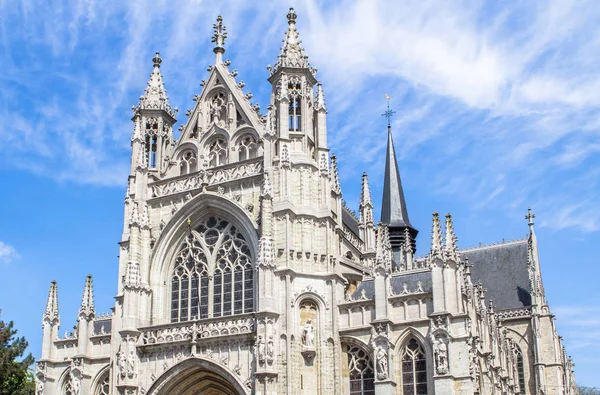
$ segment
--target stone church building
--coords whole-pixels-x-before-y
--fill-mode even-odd
[[[160,68],[162,60],[157,52],[148,86],[133,110],[132,157],[125,202],[116,303],[109,315],[95,315],[91,275],[87,277],[75,331],[60,337],[57,284],[52,282],[43,319],[43,348],[36,369],[36,394],[54,395],[331,394],[367,395],[372,394],[576,394],[572,361],[566,354],[545,296],[532,213],[527,213],[528,238],[459,251],[451,215],[433,214],[430,251],[423,258],[415,257],[415,239],[419,231],[410,224],[389,124],[381,221],[376,223],[367,174],[363,174],[358,215],[344,204],[336,160],[327,142],[327,113],[324,91],[298,37],[295,11],[290,8],[284,42],[275,64],[268,67],[271,96],[266,116],[254,105],[224,58],[226,31],[220,15],[214,27],[214,62],[175,140],[176,110],[169,104]]]

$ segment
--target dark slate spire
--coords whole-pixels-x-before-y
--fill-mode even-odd
[[[388,100],[388,109],[383,115],[388,118],[388,139],[386,155],[386,162],[382,203],[381,212],[381,222],[389,226],[390,232],[390,238],[393,247],[399,246],[402,242],[404,238],[404,229],[408,229],[412,238],[413,250],[415,243],[415,239],[418,232],[410,223],[399,171],[393,142],[390,119],[394,112],[389,109],[389,96],[385,95]]]

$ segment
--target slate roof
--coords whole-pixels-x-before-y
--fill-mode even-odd
[[[98,318],[94,321],[93,326],[93,332],[96,336],[102,333],[102,328],[104,329],[104,333],[106,334],[110,334],[111,333],[112,325],[112,317],[109,317],[105,318]]]
[[[355,217],[349,212],[347,207],[342,207],[342,223],[348,227],[358,238],[360,233],[359,230],[359,224]]]
[[[468,259],[472,267],[471,271],[473,283],[481,282],[486,292],[486,299],[493,302],[495,308],[499,310],[523,308],[531,305],[531,292],[527,265],[528,255],[528,244],[527,239],[515,242],[476,248],[460,252],[461,256]]]
[[[394,294],[398,295],[402,293],[405,284],[407,284],[407,289],[410,293],[414,293],[417,289],[420,281],[423,292],[431,292],[432,288],[431,271],[424,271],[422,272],[403,274],[397,273],[392,275],[390,282],[391,287]],[[352,295],[353,300],[360,300],[363,288],[365,291],[365,295],[368,299],[372,299],[374,296],[374,279],[370,279],[360,283]]]

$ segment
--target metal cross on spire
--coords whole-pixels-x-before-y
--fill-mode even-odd
[[[387,93],[385,96],[387,101],[387,110],[381,115],[387,118],[388,122],[388,129],[392,128],[391,127],[391,117],[397,112],[390,109],[390,97]]]

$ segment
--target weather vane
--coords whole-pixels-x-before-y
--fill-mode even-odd
[[[388,122],[388,128],[392,127],[391,126],[391,118],[396,112],[390,109],[390,97],[387,93],[385,96],[387,101],[387,110],[381,115],[387,118]]]

